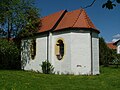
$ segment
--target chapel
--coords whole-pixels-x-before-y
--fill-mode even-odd
[[[42,72],[42,70],[41,65],[43,61],[47,60],[53,65],[55,74],[65,74],[84,75],[95,75],[99,74],[99,34],[100,32],[95,26],[92,22],[84,9],[80,9],[71,11],[64,10],[60,11],[41,18],[42,25],[41,27],[35,36],[34,39],[30,38],[23,38],[21,42],[21,46],[22,50],[21,53],[22,69],[26,70],[30,70]]]

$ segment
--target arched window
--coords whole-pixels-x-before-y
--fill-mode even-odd
[[[33,39],[32,38],[30,48],[31,58],[34,59],[36,54],[36,41],[37,40]]]
[[[58,60],[61,60],[63,58],[64,54],[64,44],[63,40],[59,39],[56,44],[56,55]]]

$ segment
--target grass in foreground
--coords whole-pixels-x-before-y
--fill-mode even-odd
[[[100,71],[101,71],[101,74],[97,76],[83,76],[65,75],[52,75],[38,74],[33,72],[17,71],[13,71],[1,70],[0,73],[0,90],[120,90],[120,68],[106,67],[102,67]]]

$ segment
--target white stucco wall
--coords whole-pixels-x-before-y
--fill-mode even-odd
[[[36,55],[34,60],[31,59],[30,54],[30,43],[30,39],[26,39],[22,40],[22,46],[23,50],[21,53],[21,57],[22,61],[25,60],[24,66],[23,69],[26,70],[31,70],[38,71],[42,72],[42,69],[40,65],[43,63],[41,62],[47,60],[47,54],[48,56],[48,60],[50,61],[54,68],[55,73],[58,74],[73,74],[77,75],[82,74],[90,75],[91,74],[95,74],[93,75],[99,74],[99,45],[98,34],[96,33],[92,33],[92,41],[91,38],[90,31],[85,31],[79,30],[81,31],[75,30],[68,31],[66,31],[49,33],[49,35],[48,39],[46,34],[41,36],[41,35],[36,37]],[[63,58],[62,60],[58,60],[55,53],[55,46],[58,39],[62,39],[64,42],[64,49],[65,49]],[[49,46],[48,51],[47,48],[47,44],[48,44]],[[47,39],[49,40],[49,42],[47,43]],[[92,58],[92,63],[91,61]]]
[[[47,47],[47,37],[46,36],[38,37],[36,38],[36,56],[35,56],[35,59],[33,60],[31,59],[31,57],[30,57],[30,52],[29,51],[30,51],[30,48],[29,47],[30,47],[29,42],[28,45],[26,45],[26,47],[24,48],[24,51],[21,52],[21,54],[24,53],[24,54],[26,57],[25,57],[26,58],[26,63],[24,64],[24,70],[34,70],[34,71],[39,71],[42,72],[41,65],[43,60],[44,61],[47,60],[47,48],[46,47]],[[27,42],[25,42],[26,40],[22,40],[22,44],[25,43],[27,44]],[[23,55],[21,55],[22,56],[21,59],[22,61],[25,60],[23,59]],[[27,40],[30,42],[30,39]],[[29,50],[27,51],[27,47]],[[26,51],[27,53],[24,53]],[[29,53],[28,55],[27,53]]]
[[[117,54],[120,54],[120,40],[117,44]]]
[[[71,56],[72,54],[71,61],[71,67],[72,73],[76,74],[74,75],[85,74],[91,74],[91,46],[90,33],[88,32],[84,33],[86,32],[72,32],[71,37]]]
[[[92,68],[92,74],[94,75],[99,74],[99,42],[98,33],[92,32],[92,66],[93,70]]]
[[[59,32],[56,33],[56,32],[53,33],[52,41],[53,43],[52,44],[53,48],[52,46],[53,50],[52,56],[53,62],[52,62],[54,65],[53,64],[54,68],[56,75],[57,73],[60,74],[67,74],[71,73],[71,43],[70,45],[71,41],[71,33],[67,33]],[[65,50],[64,55],[62,60],[58,60],[55,54],[55,46],[58,39],[63,39],[64,43],[64,48]]]

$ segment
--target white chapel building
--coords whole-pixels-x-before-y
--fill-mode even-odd
[[[41,19],[42,25],[40,29],[36,35],[34,40],[31,38],[23,38],[21,44],[22,51],[21,52],[22,69],[27,70],[32,70],[42,72],[42,70],[41,65],[43,61],[48,60],[53,65],[55,74],[56,73],[63,74],[85,75],[94,75],[99,74],[99,38],[98,36],[99,32],[89,18],[84,9],[79,9],[77,10],[76,10],[69,12],[67,10],[63,10],[44,17]]]

